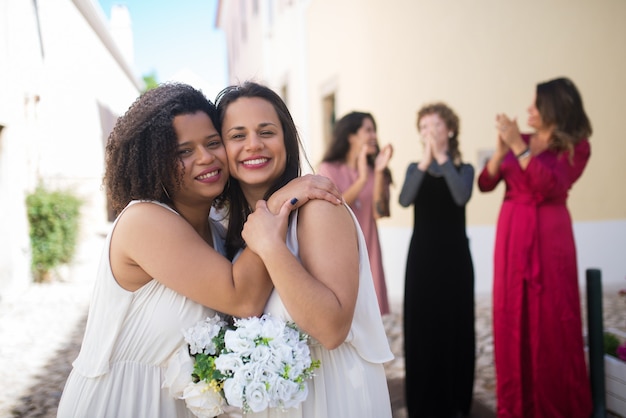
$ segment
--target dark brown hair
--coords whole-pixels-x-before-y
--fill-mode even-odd
[[[284,135],[284,143],[287,157],[285,170],[265,194],[264,199],[266,200],[277,190],[301,174],[300,159],[301,142],[293,119],[285,103],[279,95],[269,88],[260,84],[248,81],[240,85],[229,86],[221,91],[216,98],[216,102],[218,113],[218,129],[221,130],[226,111],[229,105],[240,98],[261,98],[272,104],[280,120]],[[229,210],[229,223],[226,240],[227,256],[232,259],[238,250],[245,245],[241,237],[243,226],[251,210],[242,191],[238,180],[232,177],[228,188]]]
[[[365,119],[369,119],[373,122],[374,130],[378,129],[375,120],[371,113],[355,111],[352,111],[344,116],[335,123],[333,130],[333,139],[322,160],[324,162],[345,162],[348,153],[350,149],[349,135],[356,134],[362,125]],[[377,143],[375,154],[367,156],[367,162],[370,167],[374,167],[375,160],[380,150]],[[384,174],[388,181],[392,184],[392,178],[390,170],[386,167]]]
[[[554,128],[550,142],[550,148],[559,151],[572,150],[574,145],[584,138],[588,138],[592,133],[592,128],[589,120],[585,112],[581,96],[573,82],[567,78],[558,78],[537,84],[535,105],[545,126],[553,126]]]

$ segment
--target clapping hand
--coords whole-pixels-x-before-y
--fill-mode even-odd
[[[496,124],[499,136],[504,143],[509,147],[513,144],[518,140],[521,140],[521,136],[517,122],[516,118],[511,119],[504,114],[496,114]]]
[[[384,145],[376,157],[375,162],[375,171],[382,171],[386,169],[390,160],[393,155],[393,148],[391,144]]]
[[[431,133],[431,134],[427,136],[427,140],[431,142],[431,151],[434,158],[435,158],[439,165],[442,165],[447,160],[448,156],[448,150],[449,146],[447,134],[443,133],[438,133],[438,135],[435,135]]]

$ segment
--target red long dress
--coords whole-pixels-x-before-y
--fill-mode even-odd
[[[478,180],[480,191],[492,191],[502,178],[507,186],[497,225],[494,260],[493,320],[497,390],[497,414],[499,418],[578,418],[588,418],[592,411],[591,389],[585,364],[576,254],[572,223],[566,204],[569,189],[582,174],[590,155],[590,143],[585,138],[575,146],[572,162],[567,152],[560,155],[549,149],[531,158],[526,170],[522,170],[516,157],[510,151],[502,162],[499,174],[491,178],[485,166]],[[530,135],[523,135],[523,139],[528,143]]]

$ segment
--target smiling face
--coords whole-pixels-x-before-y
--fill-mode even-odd
[[[239,180],[241,187],[249,202],[255,199],[259,199],[281,175],[285,169],[286,163],[286,152],[283,128],[277,113],[272,104],[267,100],[257,97],[241,97],[230,103],[224,113],[222,124],[222,135],[226,149],[231,176]]]
[[[544,123],[541,115],[536,105],[536,98],[534,98],[527,110],[528,110],[528,117],[527,124],[534,129],[538,130],[544,127]]]
[[[367,155],[372,155],[376,154],[378,150],[377,135],[376,129],[373,120],[365,116],[359,129],[355,133],[350,135],[349,140],[352,148],[359,150],[364,146],[368,147]]]
[[[210,203],[222,192],[229,177],[228,166],[225,149],[220,136],[209,117],[206,113],[200,111],[196,113],[179,115],[173,118],[173,125],[178,141],[178,154],[182,163],[181,170],[183,170],[182,185],[174,193],[174,200],[188,204],[203,204]]]

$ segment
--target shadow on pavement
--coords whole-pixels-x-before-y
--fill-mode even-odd
[[[388,384],[392,408],[393,418],[407,418],[407,414],[405,402],[404,387],[404,378],[397,378],[395,379],[389,379]],[[472,408],[469,418],[495,418],[496,416],[495,412],[489,407],[485,405],[477,399],[473,399]]]
[[[56,352],[56,354],[36,377],[36,383],[31,386],[20,399],[18,403],[12,410],[12,417],[17,418],[56,418],[58,404],[67,378],[72,368],[72,363],[78,355],[84,332],[86,321],[86,314],[78,323],[71,336],[66,346]]]

